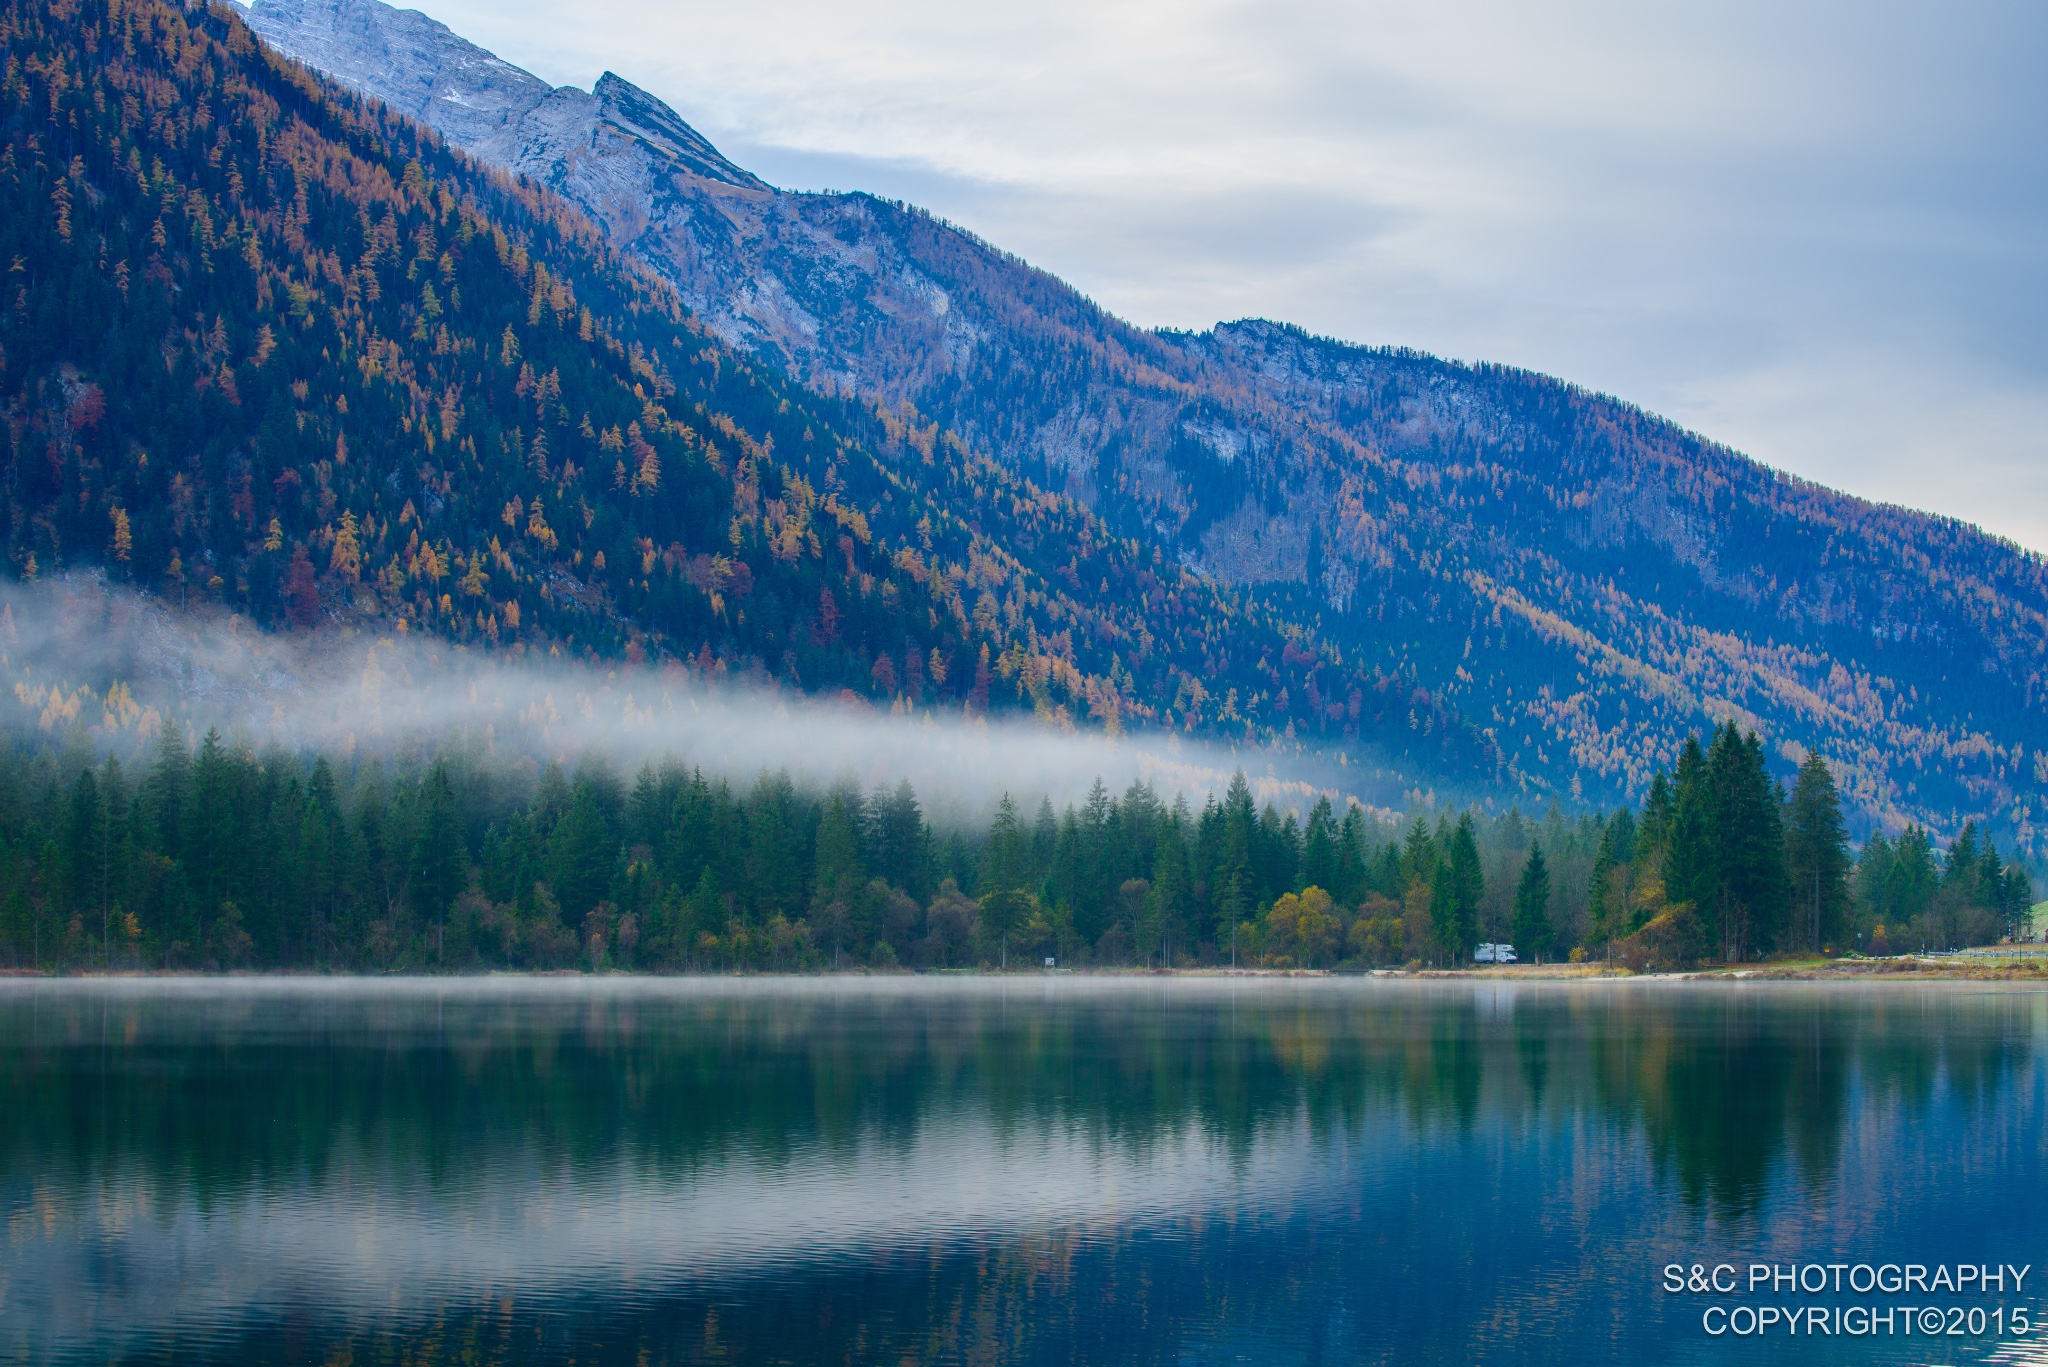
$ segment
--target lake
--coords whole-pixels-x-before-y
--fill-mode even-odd
[[[816,1362],[1535,1363],[2048,1361],[2048,1333],[2014,1333],[2048,1307],[2048,992],[1995,985],[1016,977],[1007,978],[0,981],[0,1359],[43,1362],[574,1363]]]

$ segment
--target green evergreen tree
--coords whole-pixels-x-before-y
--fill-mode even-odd
[[[1359,805],[1347,804],[1338,839],[1339,872],[1336,885],[1331,889],[1341,903],[1353,906],[1364,899],[1371,876],[1370,859],[1371,853],[1366,836],[1364,814]]]
[[[1438,844],[1432,839],[1427,826],[1419,816],[1410,822],[1402,844],[1399,870],[1401,887],[1405,888],[1418,881],[1428,884],[1433,881],[1438,859]]]
[[[468,854],[458,815],[456,801],[445,764],[436,763],[430,771],[420,793],[420,812],[412,857],[410,886],[416,907],[434,924],[436,961],[443,959],[447,912],[468,883]]]
[[[1448,860],[1441,860],[1436,863],[1429,881],[1427,904],[1429,920],[1427,930],[1431,944],[1447,965],[1455,965],[1461,961],[1455,907],[1455,894]]]
[[[1049,798],[1041,798],[1040,806],[1034,818],[1031,840],[1031,863],[1029,882],[1032,887],[1039,885],[1050,873],[1057,844],[1059,831],[1059,821]]]
[[[1340,866],[1340,836],[1332,806],[1327,795],[1320,795],[1313,807],[1304,834],[1301,867],[1294,892],[1310,886],[1323,888],[1340,897],[1346,895],[1348,888]]]
[[[861,855],[857,828],[844,791],[835,790],[828,799],[817,828],[814,862],[813,907],[820,907],[835,902],[850,903],[856,889],[866,882],[867,874]]]
[[[984,935],[998,946],[998,967],[1007,969],[1007,954],[1012,936],[1033,918],[1039,909],[1036,900],[1027,893],[1013,889],[1002,889],[987,894],[980,900],[978,919]]]
[[[587,779],[577,781],[567,809],[549,836],[550,887],[569,929],[579,931],[586,916],[605,896],[608,889],[614,846],[594,787]]]
[[[1484,898],[1484,879],[1473,820],[1468,812],[1462,814],[1451,836],[1446,864],[1449,874],[1451,898],[1450,928],[1459,961],[1470,955],[1476,943],[1479,907]]]
[[[1786,800],[1782,787],[1769,776],[1760,738],[1753,732],[1744,738],[1731,720],[1709,758],[1709,775],[1715,799],[1715,832],[1719,839],[1720,896],[1726,951],[1735,957],[1766,953],[1778,946],[1791,901],[1786,874],[1783,816]]]
[[[1167,819],[1165,827],[1155,845],[1149,897],[1156,922],[1162,966],[1172,968],[1177,952],[1185,959],[1193,948],[1187,942],[1191,895],[1189,855],[1184,834],[1189,812],[1182,798]]]
[[[1032,882],[1030,844],[1013,799],[1006,791],[1001,798],[986,842],[982,881],[985,888],[991,890],[1024,888]]]
[[[1635,902],[1636,872],[1643,844],[1634,814],[1625,807],[1603,824],[1594,866],[1589,911],[1596,937],[1604,941],[1639,930],[1645,914]]]
[[[1553,926],[1550,913],[1551,881],[1540,843],[1532,843],[1516,887],[1512,925],[1512,932],[1518,955],[1541,963],[1550,951],[1553,938]]]
[[[1719,852],[1713,837],[1714,810],[1707,780],[1706,756],[1696,737],[1689,737],[1683,748],[1671,792],[1669,826],[1664,841],[1663,875],[1668,903],[1692,906],[1703,927],[1719,926]]]
[[[1809,752],[1799,771],[1786,814],[1786,864],[1796,902],[1804,908],[1810,948],[1816,953],[1842,928],[1849,903],[1848,877],[1850,868],[1847,834],[1831,772],[1817,752]]]
[[[921,900],[929,896],[929,837],[915,793],[906,778],[889,792],[877,792],[870,804],[872,827],[870,846],[874,852],[872,871],[891,885]]]

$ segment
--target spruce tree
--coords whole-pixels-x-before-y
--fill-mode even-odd
[[[1451,837],[1448,862],[1452,891],[1452,927],[1460,954],[1468,953],[1476,942],[1479,906],[1484,897],[1484,879],[1473,820],[1469,812],[1461,815]]]
[[[1516,888],[1512,925],[1512,932],[1518,954],[1540,963],[1549,951],[1553,938],[1553,928],[1550,916],[1551,881],[1540,843],[1532,843]]]
[[[1663,869],[1667,903],[1691,905],[1709,936],[1717,929],[1719,873],[1713,837],[1713,810],[1707,786],[1705,754],[1696,737],[1689,737],[1682,751],[1671,796],[1669,826],[1665,838]]]
[[[818,825],[815,843],[812,906],[821,908],[836,902],[847,905],[866,878],[855,822],[843,792],[835,791],[828,800]]]
[[[468,882],[468,852],[459,821],[456,801],[445,765],[437,762],[426,778],[420,796],[420,812],[411,864],[411,888],[413,903],[435,926],[437,960],[443,956],[446,913]]]
[[[1397,896],[1409,886],[1419,881],[1426,885],[1433,881],[1439,852],[1425,822],[1418,816],[1411,821],[1401,849],[1399,876],[1401,888],[1390,894]]]
[[[1357,805],[1349,805],[1342,821],[1338,840],[1339,852],[1338,859],[1339,867],[1338,886],[1330,889],[1342,904],[1354,905],[1363,899],[1367,891],[1365,884],[1370,875],[1369,868],[1370,857],[1365,835],[1363,813]]]
[[[1669,840],[1675,816],[1676,796],[1670,778],[1660,768],[1654,775],[1646,799],[1638,833],[1638,843],[1644,850],[1656,852],[1661,862],[1661,855]]]
[[[1637,824],[1632,812],[1624,807],[1602,825],[1588,893],[1588,918],[1591,938],[1606,944],[1639,928],[1633,924],[1630,903],[1637,843]],[[1660,770],[1657,781],[1664,779]]]
[[[1709,804],[1709,843],[1713,853],[1715,881],[1713,896],[1723,954],[1732,961],[1769,951],[1776,943],[1787,905],[1782,816],[1784,794],[1768,774],[1759,738],[1753,732],[1745,739],[1731,720],[1717,735],[1707,757],[1705,781]]]
[[[1341,897],[1345,890],[1341,885],[1338,836],[1333,809],[1327,795],[1319,796],[1311,812],[1305,833],[1300,871],[1297,880],[1301,888],[1318,887]]]
[[[1450,861],[1445,859],[1437,861],[1430,882],[1428,900],[1431,938],[1444,955],[1446,966],[1462,963],[1465,952],[1457,923],[1456,896]]]
[[[1848,874],[1850,866],[1847,835],[1832,774],[1817,752],[1810,752],[1802,763],[1786,813],[1786,861],[1796,905],[1802,909],[1804,925],[1812,950],[1818,954],[1826,940],[1841,928],[1849,899]]]
[[[1013,798],[1006,791],[1000,799],[986,845],[982,880],[987,890],[1017,889],[1031,882],[1029,844]]]

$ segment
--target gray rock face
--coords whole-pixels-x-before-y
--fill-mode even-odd
[[[591,92],[555,87],[468,42],[425,14],[366,0],[257,0],[247,16],[252,27],[277,49],[439,131],[447,140],[480,158],[543,180],[569,160],[639,161],[648,169],[673,165],[703,178],[745,189],[767,190],[765,183],[731,163],[658,100],[608,71]]]
[[[640,256],[673,284],[690,306],[724,339],[814,382],[824,381],[902,399],[916,386],[899,381],[895,362],[868,363],[870,352],[915,351],[925,357],[913,370],[926,371],[964,358],[978,332],[953,310],[948,290],[908,260],[878,227],[878,203],[865,196],[793,195],[777,191],[730,161],[661,101],[608,71],[590,92],[549,86],[419,13],[368,0],[256,0],[248,15],[252,27],[275,48],[435,129],[455,146],[552,189],[594,216],[615,244]],[[874,345],[877,320],[898,337],[895,348]]]

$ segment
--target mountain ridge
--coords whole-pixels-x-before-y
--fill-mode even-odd
[[[839,396],[895,455],[902,490],[950,482],[973,520],[982,458],[1031,489],[1064,492],[1095,518],[1041,566],[1080,615],[1134,612],[1128,631],[1158,635],[1179,621],[1149,589],[1120,606],[1103,600],[1112,578],[1084,568],[1105,547],[1254,595],[1193,632],[1178,624],[1185,680],[1157,684],[1149,721],[1205,725],[1243,704],[1249,739],[1318,748],[1349,744],[1377,680],[1410,680],[1426,703],[1406,719],[1418,742],[1455,715],[1470,719],[1509,789],[1607,800],[1640,795],[1689,734],[1732,718],[1761,732],[1781,773],[1819,747],[1867,828],[1990,819],[2029,849],[2047,772],[2040,679],[2048,663],[2048,594],[2040,559],[1965,527],[1803,485],[1630,406],[1529,372],[1326,341],[1281,325],[1242,321],[1199,334],[1150,333],[1121,322],[1056,279],[916,209],[863,195],[793,195],[741,181],[711,146],[644,92],[560,93],[429,22],[364,0],[259,0],[248,21],[287,53],[355,24],[347,51],[372,55],[356,86],[401,114],[407,99],[448,139],[498,137],[506,169],[588,212],[610,245],[672,285],[704,331],[825,396]],[[1239,609],[1276,625],[1260,645],[1230,626]],[[545,108],[531,139],[504,134]],[[463,101],[430,97],[445,74]],[[1011,518],[1019,550],[1037,534]]]
[[[0,555],[20,579],[100,567],[112,579],[296,631],[347,625],[365,646],[386,634],[431,633],[474,648],[594,657],[766,681],[909,712],[1027,710],[1056,728],[1156,726],[1242,743],[1269,741],[1292,724],[1263,692],[1271,661],[1309,670],[1341,703],[1349,746],[1383,756],[1385,784],[1451,774],[1491,782],[1499,755],[1476,729],[1406,677],[1315,643],[1261,598],[1201,576],[1109,531],[1094,514],[975,453],[915,413],[813,392],[719,343],[656,274],[610,246],[589,216],[553,193],[457,151],[428,128],[264,48],[228,7],[189,11],[157,0],[0,0],[0,38],[15,59],[0,87],[0,244],[22,277],[10,308],[0,308]]]

